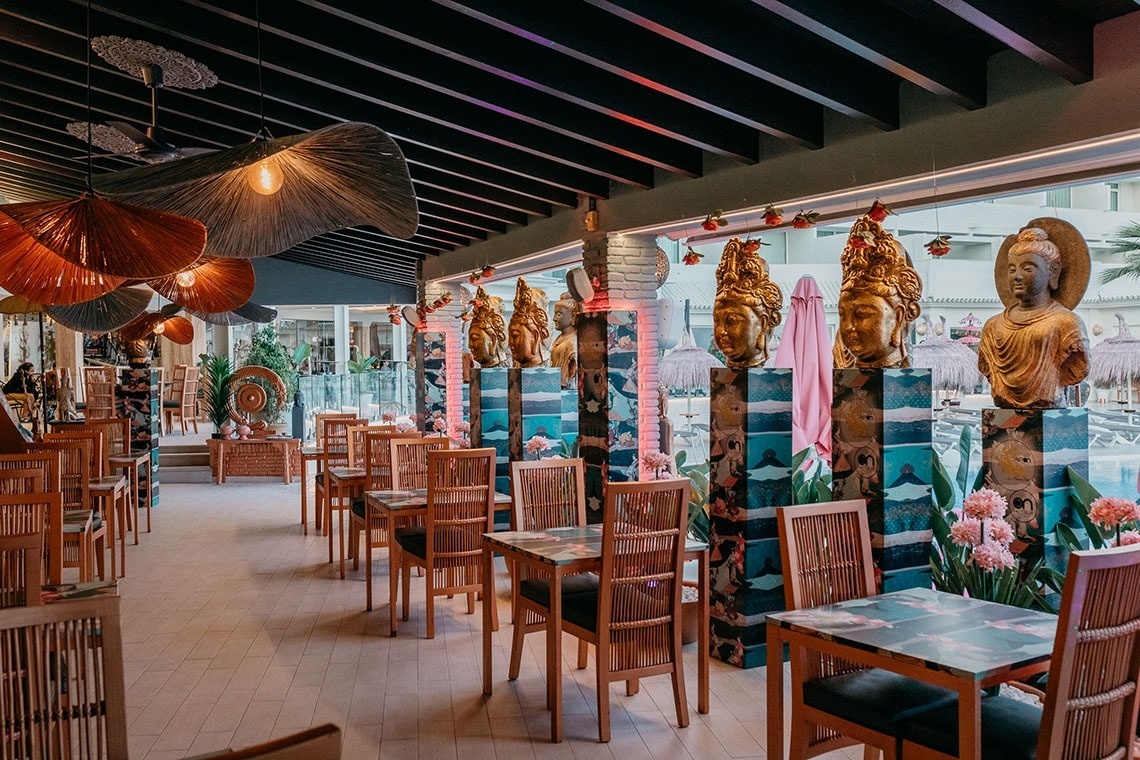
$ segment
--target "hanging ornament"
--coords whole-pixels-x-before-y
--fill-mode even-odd
[[[398,314],[400,309],[400,307],[393,303],[387,307],[387,312],[389,315]]]
[[[924,245],[932,257],[941,257],[949,253],[951,249],[949,241],[952,236],[947,234],[941,234]]]
[[[815,225],[820,217],[819,213],[812,211],[805,212],[802,210],[794,216],[792,224],[793,228],[798,229],[806,229]]]
[[[394,325],[398,325],[402,324],[402,318],[398,313],[394,313],[389,315],[389,319],[390,323]]]
[[[480,281],[482,274],[481,270],[478,270],[471,273],[468,277],[468,282],[472,284],[476,284]]]
[[[849,237],[849,244],[854,249],[860,249],[874,246],[875,242],[875,238],[873,233],[868,230],[863,232],[852,233]]]
[[[721,209],[717,209],[706,216],[701,225],[702,229],[715,232],[721,227],[726,225],[727,221],[723,218]]]
[[[495,272],[495,268],[490,265],[485,265],[482,269],[480,273],[483,278],[489,278],[493,276]]]
[[[758,238],[754,239],[748,236],[741,246],[741,253],[750,254],[757,252],[761,246],[770,245]]]
[[[896,214],[889,205],[876,198],[866,215],[873,221],[877,223],[882,223],[889,215]]]
[[[783,220],[783,209],[776,207],[772,204],[769,204],[765,209],[763,213],[764,223],[769,226],[774,226],[782,224]]]
[[[691,247],[688,247],[686,252],[682,258],[682,263],[690,266],[699,264],[704,255],[697,252]]]

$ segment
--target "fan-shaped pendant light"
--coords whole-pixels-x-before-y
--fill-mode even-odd
[[[252,302],[248,302],[242,306],[232,311],[216,313],[200,312],[190,309],[185,311],[211,324],[232,326],[252,323],[268,324],[277,318],[277,310],[259,305]]]
[[[89,301],[67,306],[49,306],[44,308],[44,312],[58,323],[78,332],[103,333],[117,329],[129,323],[145,311],[151,300],[153,293],[143,288],[121,287],[102,297]]]
[[[87,191],[74,200],[10,204],[0,210],[0,286],[42,304],[73,304],[94,299],[118,287],[125,278],[156,277],[181,270],[200,257],[206,241],[205,227],[198,221],[99,198],[91,191],[92,159],[88,145]],[[91,65],[90,2],[87,6],[87,122],[91,123]]]
[[[253,294],[255,279],[252,263],[247,260],[203,257],[197,265],[176,274],[148,281],[153,289],[171,301],[191,310],[205,312],[225,312],[239,307],[246,303]]]

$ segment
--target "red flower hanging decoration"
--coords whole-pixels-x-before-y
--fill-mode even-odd
[[[481,276],[484,278],[488,278],[494,275],[495,271],[494,267],[490,265],[485,265],[481,271]]]
[[[754,239],[749,237],[742,243],[741,247],[742,253],[749,254],[757,252],[762,245],[770,245],[758,238]]]
[[[398,325],[402,324],[402,318],[398,313],[394,313],[389,316],[390,323],[394,325]]]
[[[389,315],[398,314],[401,308],[393,303],[387,307],[387,312]]]
[[[472,284],[477,284],[480,280],[482,276],[482,270],[478,270],[471,273],[468,278],[468,282]]]
[[[691,247],[688,247],[687,251],[682,258],[682,263],[690,266],[699,264],[704,255],[697,252]]]
[[[473,317],[473,313],[470,311],[466,311],[461,314],[459,318],[464,322],[469,322]]]
[[[895,214],[891,207],[877,198],[873,203],[866,215],[873,221],[877,223],[881,223],[886,219],[888,215]]]
[[[925,244],[926,249],[928,250],[929,254],[935,257],[940,257],[950,253],[951,247],[949,241],[952,236],[943,234],[938,236]]]
[[[875,241],[873,233],[867,231],[865,232],[854,233],[849,236],[848,244],[854,249],[859,249],[872,247]]]
[[[726,225],[727,221],[723,218],[721,209],[718,209],[707,215],[701,225],[703,229],[715,232],[721,227]]]
[[[806,229],[815,225],[820,217],[819,213],[812,211],[805,212],[801,210],[794,217],[792,223],[793,228],[798,229]]]
[[[445,306],[452,302],[453,298],[450,291],[445,291],[438,300]]]
[[[764,223],[769,226],[774,226],[782,224],[783,220],[783,209],[770,204],[765,209],[763,213],[764,217]]]

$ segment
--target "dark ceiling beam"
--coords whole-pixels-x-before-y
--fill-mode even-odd
[[[430,167],[417,167],[414,172],[414,180],[417,186],[433,187],[473,199],[488,202],[507,209],[529,215],[547,217],[552,213],[551,204],[482,183],[475,182],[439,171]]]
[[[880,6],[869,12],[866,4],[835,2],[828,0],[750,0],[755,4],[792,24],[858,56],[906,81],[969,109],[984,107],[986,99],[986,55],[984,50],[970,50],[958,42],[952,45],[935,44],[937,31],[886,5]]]
[[[76,196],[82,191],[82,187],[75,189],[74,183],[62,181],[55,177],[50,177],[14,164],[2,163],[0,167],[0,174],[13,183],[21,183],[51,199],[62,199]]]
[[[419,198],[419,206],[421,214],[429,214],[438,218],[470,226],[483,231],[501,234],[506,232],[508,225],[504,222],[494,220],[440,204],[425,198]]]
[[[382,252],[389,253],[400,258],[415,261],[423,260],[424,256],[435,253],[426,247],[422,247],[415,241],[403,241],[383,237],[368,228],[359,227],[332,231],[316,236],[321,240],[341,247],[347,250],[368,254]]]
[[[756,78],[778,86],[800,97],[882,129],[897,129],[899,110],[897,78],[882,69],[812,40],[806,36],[773,23],[771,18],[746,0],[724,3],[706,0],[701,12],[694,13],[691,0],[585,0],[592,6]]]
[[[290,259],[294,256],[304,256],[307,262],[327,267],[336,267],[343,271],[410,284],[415,282],[417,267],[414,263],[410,263],[398,265],[390,260],[339,251],[331,255],[328,248],[322,242],[314,240],[301,244],[276,256]]]
[[[460,156],[434,151],[429,163],[421,160],[417,157],[418,150],[414,150],[410,153],[405,153],[405,157],[410,167],[421,167],[434,171],[454,176],[463,181],[476,182],[500,190],[554,206],[575,208],[578,204],[578,193],[543,182],[486,165],[480,165]],[[413,145],[413,149],[419,148]]]
[[[521,192],[530,192],[537,186],[551,188],[557,202],[568,205],[567,194],[609,197],[608,181],[603,177],[481,139],[354,98],[338,98],[330,105],[327,93],[321,87],[266,70],[267,117],[273,130],[309,131],[333,121],[346,120],[378,124],[397,140],[409,161],[480,180],[480,174],[468,175],[469,170],[489,170],[487,181]],[[122,12],[110,22],[100,16],[99,27],[112,26],[117,33],[155,41],[157,31],[163,35],[162,42],[210,65],[222,82],[201,94],[182,90],[177,98],[194,102],[192,109],[221,107],[249,117],[250,131],[224,143],[235,144],[248,138],[257,125],[257,72],[247,55],[235,61],[216,46],[208,47],[188,33],[173,41],[166,40],[163,24],[137,25],[129,12]],[[69,3],[38,3],[33,0],[6,0],[0,11],[0,35],[16,23],[23,22],[26,30],[39,30],[32,49],[81,67],[85,58],[85,38],[76,30],[83,30],[83,7]],[[113,70],[125,89],[136,90],[138,78]],[[146,91],[135,96],[139,108],[147,108]],[[172,111],[169,99],[161,106],[164,114]],[[510,184],[516,176],[520,183]]]
[[[464,68],[474,68],[498,80],[497,89],[523,87],[605,115],[621,122],[724,156],[755,162],[759,156],[755,129],[643,87],[608,72],[594,71],[584,77],[581,65],[553,51],[544,50],[500,30],[488,27],[472,35],[469,18],[432,4],[387,3],[381,6],[370,0],[339,0],[335,4],[318,0],[301,0],[304,4],[392,39],[393,44],[369,47],[394,58],[400,66],[416,69],[408,49],[414,45],[425,58],[424,70],[438,69],[436,76],[444,75],[439,59],[461,62]],[[435,59],[436,66],[425,65]]]
[[[1093,32],[1091,22],[1085,21],[1074,13],[1066,13],[1049,3],[1038,1],[1028,3],[1005,0],[933,0],[937,5],[984,31],[995,39],[1075,84],[1091,81],[1093,72]]]
[[[702,146],[693,146],[684,141],[596,111],[501,78],[459,62],[449,55],[438,55],[393,37],[378,42],[374,30],[363,27],[356,21],[294,3],[262,12],[262,54],[287,61],[298,45],[308,50],[305,60],[315,64],[318,60],[344,72],[347,79],[354,80],[354,67],[368,70],[373,81],[368,82],[380,92],[392,91],[391,99],[402,104],[420,103],[416,110],[427,115],[435,105],[458,122],[469,123],[482,112],[507,116],[526,125],[535,126],[671,172],[694,176],[700,172]],[[190,4],[252,28],[254,18],[203,0],[189,0]],[[334,45],[314,39],[317,30],[324,40],[336,41]],[[274,35],[288,41],[288,45],[267,35]],[[469,113],[464,111],[473,105],[476,109]]]
[[[330,271],[339,272],[352,275],[366,280],[404,286],[415,287],[416,277],[414,270],[405,274],[367,268],[355,263],[334,261],[325,261],[310,251],[299,251],[292,249],[274,257],[282,260]],[[370,298],[361,298],[365,301],[374,300]]]
[[[438,4],[519,37],[539,47],[555,51],[668,96],[749,125],[758,130],[806,147],[820,147],[823,137],[823,109],[819,105],[711,59],[686,47],[665,41],[653,33],[632,24],[616,23],[611,15],[570,0],[544,0],[540,4],[510,0],[435,0]]]

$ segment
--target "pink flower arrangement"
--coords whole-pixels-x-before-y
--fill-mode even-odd
[[[440,417],[435,419],[433,423],[433,429],[437,432],[441,433],[447,431],[447,423],[444,418]]]
[[[961,519],[950,526],[950,537],[953,543],[958,546],[973,546],[981,542],[981,521],[976,518],[968,517]]]
[[[973,563],[980,568],[988,572],[1016,568],[1017,562],[1007,545],[998,542],[988,542],[974,546],[971,555]]]
[[[1004,519],[1008,506],[1005,498],[992,489],[982,488],[968,495],[964,500],[962,510],[966,516],[980,520],[1000,520]]]
[[[660,479],[669,474],[669,469],[672,464],[672,460],[669,455],[657,450],[651,450],[642,455],[640,459],[641,468],[650,472],[654,479]]]
[[[1091,520],[1108,529],[1118,529],[1124,524],[1140,521],[1140,506],[1126,498],[1121,497],[1103,496],[1096,499],[1090,504],[1088,513]]]
[[[461,420],[452,427],[457,432],[464,433],[469,433],[471,429],[470,422],[463,420]]]
[[[465,437],[457,439],[452,439],[456,445],[457,448],[463,449],[467,449],[471,447],[471,443],[469,439]]]
[[[1118,546],[1127,546],[1140,544],[1140,532],[1133,530],[1122,531],[1118,539]]]
[[[396,419],[396,414],[393,412],[383,412],[381,416],[382,422],[387,423],[394,423]]]
[[[416,427],[413,423],[409,422],[401,422],[396,425],[396,431],[399,433],[404,433],[412,431],[416,429]]]
[[[542,452],[547,451],[551,448],[551,444],[549,440],[544,437],[536,435],[527,441],[525,445],[525,449],[528,454],[532,454],[541,455]]]

